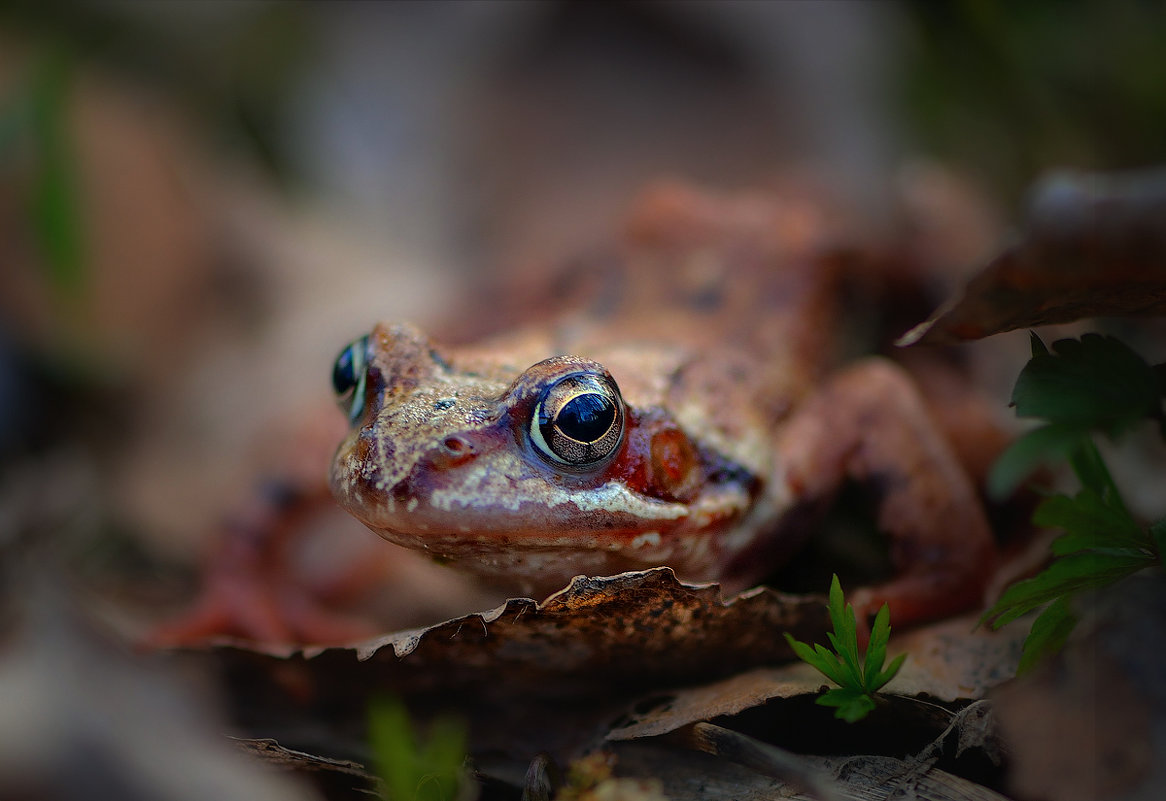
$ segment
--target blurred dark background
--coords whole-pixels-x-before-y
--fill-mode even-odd
[[[544,264],[611,235],[636,188],[663,174],[722,188],[763,187],[800,181],[826,190],[877,231],[892,229],[905,202],[945,207],[953,267],[967,271],[1019,212],[1025,188],[1048,167],[1131,168],[1161,162],[1166,144],[1166,5],[1154,2],[692,2],[394,2],[390,3],[168,2],[32,2],[0,1],[0,451],[6,471],[60,448],[97,458],[86,485],[148,528],[198,530],[224,490],[241,481],[248,432],[325,388],[328,364],[339,346],[380,317],[447,318],[501,271]]]
[[[643,184],[668,175],[716,189],[804,191],[832,199],[857,236],[924,254],[937,269],[937,298],[979,265],[1021,220],[1026,188],[1048,168],[1133,169],[1166,161],[1166,4],[1156,0],[789,2],[263,2],[259,0],[0,0],[0,699],[0,749],[0,796],[33,798],[26,777],[74,791],[51,797],[229,797],[199,781],[224,777],[226,756],[200,753],[186,715],[175,716],[172,690],[156,689],[78,619],[78,608],[131,643],[194,595],[200,558],[213,548],[225,517],[274,465],[289,471],[320,415],[340,419],[327,383],[336,351],[381,318],[408,318],[432,330],[497,328],[499,286],[525,286],[565,260],[616,237],[626,207]],[[420,556],[383,581],[386,632],[496,605]],[[404,560],[335,508],[304,560],[320,579],[341,562]],[[1009,388],[1028,352],[1024,331],[963,348],[969,364],[1002,344],[1013,349],[976,388],[1006,407]],[[1146,460],[1118,483],[1161,503],[1161,468]],[[101,792],[102,782],[159,773],[177,789]],[[238,798],[294,798],[285,787],[264,795],[249,786]],[[227,750],[217,721],[198,737]],[[324,456],[305,467],[323,480]],[[272,680],[302,687],[292,672]]]

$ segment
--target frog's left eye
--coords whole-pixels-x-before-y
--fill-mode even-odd
[[[625,412],[618,388],[608,376],[590,373],[578,373],[563,377],[543,391],[535,407],[530,426],[531,441],[542,456],[557,464],[580,468],[596,467],[609,459],[617,452],[623,438]]]
[[[350,422],[354,424],[361,416],[364,410],[366,381],[369,346],[369,337],[365,336],[352,342],[341,351],[333,365],[332,380],[333,388],[341,407],[346,413]]]

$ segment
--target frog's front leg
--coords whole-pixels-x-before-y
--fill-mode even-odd
[[[782,488],[794,498],[811,504],[831,498],[847,477],[872,490],[877,496],[877,526],[888,535],[895,577],[885,584],[858,589],[849,596],[860,619],[866,619],[887,602],[893,622],[907,623],[939,618],[979,605],[996,558],[996,547],[982,505],[968,476],[928,414],[922,398],[908,374],[889,362],[872,358],[838,373],[801,406],[783,428],[778,441]]]

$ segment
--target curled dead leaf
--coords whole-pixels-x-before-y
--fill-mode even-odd
[[[947,703],[981,698],[991,689],[1014,675],[1027,625],[1013,625],[994,631],[975,627],[974,618],[963,617],[908,632],[891,640],[889,652],[910,654],[898,676],[884,689],[895,696],[924,697]],[[799,662],[775,667],[761,667],[706,684],[674,691],[661,703],[648,705],[641,701],[607,737],[611,742],[663,735],[692,723],[730,715],[776,700],[816,694],[827,681],[807,664]]]
[[[756,801],[782,799],[805,801],[813,797],[787,782],[713,756],[665,746],[656,741],[617,744],[619,772],[629,775],[660,776],[665,796],[674,801]],[[1004,796],[980,785],[932,766],[887,756],[861,755],[848,757],[805,757],[806,762],[828,777],[840,797],[857,799],[912,798],[922,801],[1007,801]]]
[[[1047,177],[1033,190],[1025,233],[971,279],[961,295],[951,299],[930,318],[900,338],[898,345],[957,343],[1015,329],[1070,322],[1087,317],[1155,315],[1166,314],[1166,167],[1126,174],[1058,172]]]
[[[598,739],[634,698],[651,688],[693,684],[793,658],[781,632],[788,631],[803,639],[820,638],[826,627],[825,603],[819,596],[787,596],[762,587],[725,600],[716,584],[683,584],[668,567],[601,578],[576,578],[569,586],[540,603],[528,598],[512,599],[491,611],[462,616],[428,628],[394,633],[346,647],[278,650],[234,642],[200,654],[222,671],[239,724],[259,736],[276,738],[290,747],[311,750],[310,742],[329,742],[329,755],[350,758],[362,748],[351,732],[363,722],[369,700],[383,694],[403,698],[422,716],[445,709],[468,722],[475,750],[494,750],[527,761],[539,751],[567,759]]]
[[[780,633],[789,631],[800,637],[818,637],[826,628],[824,603],[820,597],[786,595],[761,587],[724,600],[718,585],[681,583],[670,568],[657,568],[609,577],[576,577],[569,586],[540,603],[528,598],[514,598],[491,610],[462,616],[427,628],[393,633],[342,648],[269,649],[232,642],[232,649],[258,664],[270,659],[300,661],[312,671],[319,670],[321,679],[338,670],[355,677],[367,673],[367,686],[385,683],[399,692],[423,688],[467,686],[485,681],[533,687],[550,680],[578,685],[606,685],[613,680],[632,686],[702,680],[762,665],[788,661],[792,655]]]

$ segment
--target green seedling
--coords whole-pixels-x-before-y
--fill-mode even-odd
[[[855,615],[851,604],[845,604],[839,578],[834,574],[829,593],[828,613],[834,630],[826,633],[834,652],[819,644],[809,645],[797,640],[786,631],[785,637],[798,657],[815,668],[838,686],[818,697],[815,703],[836,708],[834,716],[849,722],[859,721],[877,706],[873,694],[887,684],[898,672],[907,654],[901,654],[884,668],[890,631],[888,607],[884,604],[875,617],[868,646],[864,657],[860,658]]]
[[[464,725],[455,720],[439,718],[434,721],[424,737],[420,735],[403,704],[396,700],[381,698],[371,703],[369,713],[369,738],[373,756],[373,765],[382,782],[380,796],[385,801],[463,801],[476,795],[464,767],[466,756],[467,736]]]

